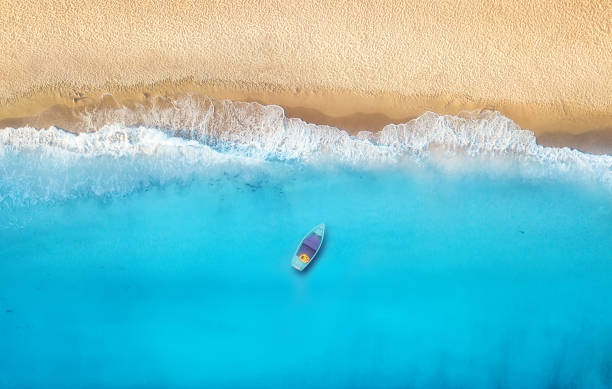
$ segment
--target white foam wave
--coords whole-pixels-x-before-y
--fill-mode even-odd
[[[122,107],[102,112],[88,112],[83,117],[89,128],[100,128],[96,131],[76,135],[59,129],[9,128],[0,131],[0,201],[15,203],[26,200],[74,197],[82,193],[99,195],[129,192],[150,185],[176,180],[189,180],[193,175],[221,171],[230,167],[259,166],[267,161],[296,161],[302,164],[368,166],[399,166],[403,163],[431,164],[447,170],[461,168],[495,169],[502,163],[505,167],[533,177],[552,176],[602,183],[612,189],[612,156],[587,154],[566,148],[552,148],[538,145],[532,132],[521,129],[509,119],[496,112],[451,116],[428,113],[405,124],[389,125],[378,133],[362,132],[355,136],[333,127],[310,124],[298,119],[286,118],[281,107],[255,104],[183,98],[162,107],[126,109]]]
[[[497,112],[486,111],[475,114],[470,113],[458,116],[440,115],[429,112],[416,119],[404,124],[386,126],[383,130],[375,134],[364,132],[353,138],[345,132],[332,127],[309,124],[297,119],[286,118],[282,108],[274,105],[268,106],[252,103],[213,100],[199,96],[185,96],[174,100],[160,99],[151,106],[119,107],[104,110],[98,109],[79,114],[85,129],[99,129],[110,123],[119,123],[129,126],[141,126],[163,129],[177,136],[228,149],[237,149],[246,154],[260,158],[297,159],[307,161],[313,161],[326,156],[348,163],[360,164],[377,160],[387,162],[405,158],[401,154],[411,153],[420,157],[429,156],[442,150],[451,154],[464,154],[472,157],[505,155],[514,158],[527,158],[546,163],[587,166],[595,164],[598,168],[609,163],[610,156],[598,157],[565,148],[551,148],[537,145],[534,134],[530,131],[520,129],[515,123]]]
[[[171,182],[188,182],[197,174],[213,174],[218,171],[225,171],[258,163],[254,159],[220,153],[196,141],[172,137],[156,129],[140,128],[128,128],[118,125],[110,125],[96,132],[76,135],[54,128],[39,130],[32,128],[10,128],[0,132],[0,205],[21,205],[86,196],[120,195]]]

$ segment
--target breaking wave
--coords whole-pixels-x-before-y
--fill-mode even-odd
[[[187,97],[149,106],[98,108],[79,113],[79,128],[85,132],[76,134],[53,127],[40,130],[29,127],[0,129],[0,203],[21,204],[89,195],[123,194],[153,185],[176,181],[187,181],[200,174],[214,175],[231,170],[242,170],[246,167],[265,169],[278,162],[291,165],[344,166],[363,168],[411,165],[416,167],[425,165],[455,172],[464,170],[507,171],[530,177],[555,177],[599,183],[612,189],[612,156],[586,154],[576,150],[539,146],[533,132],[520,129],[515,123],[497,112],[487,111],[456,116],[440,115],[429,112],[407,123],[388,125],[378,133],[361,132],[354,136],[334,127],[306,123],[299,119],[287,118],[281,107],[246,103]]]

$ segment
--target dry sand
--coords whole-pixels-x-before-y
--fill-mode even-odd
[[[118,101],[145,100],[155,96],[188,93],[282,105],[289,115],[350,130],[377,129],[390,122],[404,122],[428,110],[444,114],[484,108],[495,109],[540,135],[545,134],[549,143],[572,142],[568,134],[597,133],[607,137],[612,131],[612,8],[609,1],[588,0],[494,1],[489,0],[429,1],[425,2],[357,0],[349,1],[126,1],[4,0],[0,2],[0,126],[33,122],[51,124],[69,120],[61,114],[81,105],[93,104],[105,93],[112,93]]]

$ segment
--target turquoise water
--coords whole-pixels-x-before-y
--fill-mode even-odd
[[[315,171],[291,168],[278,178],[264,175],[257,182],[239,175],[159,187],[112,199],[80,199],[11,210],[12,228],[3,228],[0,240],[0,383],[4,387],[126,387],[207,386],[294,387],[610,387],[612,371],[612,200],[562,184],[499,180],[476,175],[454,179],[434,174],[411,175],[401,172]],[[328,228],[324,250],[307,274],[296,273],[289,265],[291,254],[305,231],[323,220]]]
[[[513,159],[503,168],[481,168],[482,160],[451,158],[442,163],[420,158],[362,167],[331,159],[316,165],[289,158],[259,158],[187,140],[168,138],[153,130],[143,132],[157,147],[141,147],[139,135],[129,130],[108,137],[119,141],[101,146],[90,138],[42,131],[40,140],[5,145],[0,154],[0,386],[4,388],[60,387],[65,388],[259,387],[546,388],[612,388],[612,191],[600,182],[567,179],[568,173],[546,174],[547,164],[517,165]],[[305,233],[321,221],[328,225],[323,250],[306,272],[300,274],[290,267],[291,254]],[[485,165],[498,166],[494,158]],[[106,150],[90,156],[91,150]]]

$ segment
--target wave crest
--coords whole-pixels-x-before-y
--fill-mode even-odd
[[[83,193],[99,195],[128,192],[149,185],[175,180],[186,180],[194,174],[209,173],[220,166],[224,169],[273,161],[294,161],[300,164],[343,165],[366,168],[372,166],[398,166],[407,161],[421,165],[428,164],[448,170],[467,169],[496,170],[501,163],[508,170],[532,177],[556,176],[602,183],[612,189],[612,156],[586,154],[576,150],[539,146],[533,132],[521,129],[511,120],[496,112],[488,111],[451,116],[429,112],[407,123],[388,125],[379,132],[361,132],[355,136],[334,127],[311,124],[298,119],[286,117],[282,108],[257,104],[184,97],[147,106],[99,108],[79,113],[85,132],[74,134],[53,127],[41,130],[28,127],[0,130],[0,202],[9,198],[13,204],[21,198],[40,199],[73,197]]]

